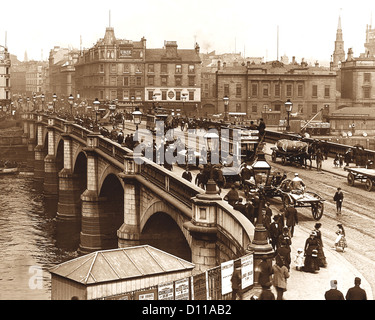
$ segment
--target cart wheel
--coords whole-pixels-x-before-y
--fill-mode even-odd
[[[351,173],[349,173],[347,178],[348,182],[348,183],[350,186],[354,186],[355,179],[353,174]]]
[[[276,153],[277,152],[273,151],[271,157],[272,157],[272,161],[275,162],[276,162],[277,156],[276,157]]]
[[[373,186],[373,183],[371,179],[369,178],[367,178],[365,185],[367,191],[371,191]]]
[[[313,204],[312,207],[312,214],[314,219],[316,220],[320,220],[323,214],[324,210],[324,203],[320,202],[316,204]]]
[[[281,160],[282,165],[286,165],[286,161],[287,161],[285,156],[283,156]]]

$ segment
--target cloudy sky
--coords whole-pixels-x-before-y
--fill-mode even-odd
[[[375,0],[369,0],[313,0],[271,0],[267,1],[241,0],[141,0],[134,1],[126,0],[66,0],[62,1],[48,0],[16,0],[2,2],[0,25],[0,45],[4,45],[6,40],[9,51],[23,61],[26,50],[29,59],[39,60],[48,58],[49,52],[54,46],[80,48],[80,41],[82,37],[82,48],[89,48],[100,38],[104,36],[105,28],[109,26],[109,15],[117,38],[139,41],[144,36],[147,40],[147,48],[162,48],[164,40],[177,41],[179,48],[193,48],[195,40],[199,43],[202,52],[232,53],[238,52],[249,57],[262,57],[266,60],[275,60],[277,56],[277,30],[279,30],[279,56],[286,54],[290,59],[294,55],[299,62],[303,58],[309,61],[329,61],[333,52],[339,15],[341,14],[345,51],[351,46],[356,57],[364,50],[366,24],[372,24],[375,29]]]

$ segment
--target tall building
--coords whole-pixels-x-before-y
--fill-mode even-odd
[[[341,16],[339,16],[338,26],[337,28],[335,46],[334,51],[332,57],[331,67],[336,68],[340,67],[341,62],[345,61],[345,52],[344,47],[343,34],[341,24]]]
[[[372,28],[371,24],[366,26],[366,41],[364,45],[365,49],[365,56],[370,57],[375,57],[375,28]]]
[[[11,91],[10,74],[10,70],[11,64],[10,55],[6,47],[0,45],[0,106],[9,106],[11,101]]]

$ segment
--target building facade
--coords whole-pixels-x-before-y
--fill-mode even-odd
[[[6,47],[2,46],[0,46],[0,104],[2,107],[5,106],[9,106],[11,101],[11,89],[10,74],[11,62],[9,53]]]

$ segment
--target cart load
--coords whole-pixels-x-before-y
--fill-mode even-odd
[[[281,139],[276,142],[276,147],[279,151],[290,152],[300,153],[305,152],[307,151],[308,145],[306,142],[293,140]]]

